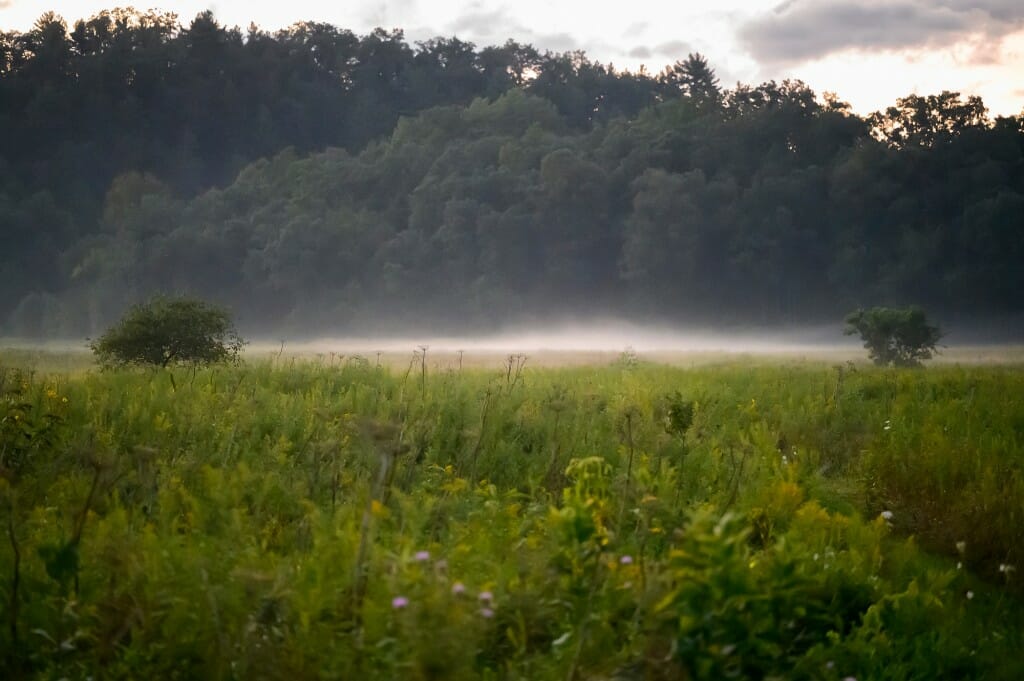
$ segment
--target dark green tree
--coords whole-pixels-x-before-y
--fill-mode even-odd
[[[924,311],[920,307],[912,306],[904,308],[875,307],[870,309],[859,309],[849,314],[845,320],[847,327],[843,333],[847,335],[859,334],[875,365],[909,367],[920,366],[922,360],[930,359],[936,350],[936,346],[943,335],[938,326],[930,324]]]
[[[195,298],[157,296],[146,303],[135,306],[114,326],[89,346],[102,366],[145,365],[165,368],[171,365],[202,365],[225,362],[236,362],[245,342],[238,334],[227,310]]]
[[[986,108],[980,96],[969,96],[963,101],[959,92],[944,91],[940,94],[927,96],[911,95],[897,100],[896,106],[887,108],[885,112],[876,112],[869,117],[874,137],[895,147],[910,145],[929,146],[948,141],[962,134],[967,130],[985,127],[988,122]]]
[[[662,84],[678,90],[685,96],[690,98],[697,104],[699,109],[704,110],[717,107],[722,102],[722,91],[719,84],[719,79],[710,65],[706,57],[699,53],[690,53],[685,60],[676,61],[674,65],[666,69],[661,78]]]

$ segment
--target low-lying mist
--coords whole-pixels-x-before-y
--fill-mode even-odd
[[[460,335],[427,334],[345,335],[289,340],[260,338],[249,347],[253,351],[279,350],[282,343],[289,352],[388,353],[411,351],[425,345],[432,353],[538,353],[547,352],[620,353],[628,350],[638,353],[729,353],[764,354],[826,352],[858,350],[858,342],[843,336],[840,328],[823,326],[789,330],[720,332],[708,329],[691,329],[650,326],[618,321],[598,321],[587,323],[567,323],[525,328],[509,328],[498,332]]]
[[[426,348],[430,365],[444,367],[501,365],[510,354],[527,355],[530,365],[605,364],[631,355],[641,360],[670,363],[726,360],[743,357],[836,362],[868,360],[859,338],[844,335],[839,323],[769,328],[721,328],[633,322],[606,318],[587,321],[567,320],[559,322],[511,325],[499,331],[471,333],[391,332],[343,333],[305,336],[284,332],[242,333],[250,341],[243,354],[252,360],[270,357],[329,358],[333,362],[358,356],[391,365],[406,364],[416,352]],[[951,329],[942,341],[934,363],[985,363],[1024,362],[1024,344],[1003,325],[970,326]],[[78,354],[88,352],[84,339],[0,339],[0,347]]]
[[[746,356],[827,361],[865,360],[867,355],[858,338],[844,335],[839,324],[767,329],[752,328],[724,330],[711,328],[645,324],[608,319],[585,322],[580,321],[509,327],[500,331],[474,334],[402,333],[329,335],[306,338],[261,336],[254,339],[247,349],[249,356],[274,355],[299,356],[320,355],[376,357],[394,363],[425,347],[429,356],[441,365],[476,359],[485,364],[501,361],[510,354],[528,355],[532,364],[570,364],[613,361],[624,353],[635,354],[639,359],[673,362]],[[988,344],[973,334],[962,331],[948,335],[935,362],[999,362],[1024,360],[1024,346],[1018,343]]]

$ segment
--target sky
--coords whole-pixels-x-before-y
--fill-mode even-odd
[[[657,71],[695,51],[705,55],[725,86],[793,78],[802,79],[818,92],[833,91],[863,114],[882,109],[909,94],[927,95],[949,90],[981,95],[993,115],[1016,115],[1024,112],[1024,0],[721,0],[694,2],[687,0],[632,0],[626,4],[573,0],[477,0],[466,2],[439,0],[290,0],[281,4],[234,0],[152,0],[156,8],[177,13],[184,24],[202,10],[210,9],[224,25],[247,27],[251,21],[269,31],[303,20],[323,21],[364,34],[374,27],[403,28],[410,41],[453,35],[481,46],[504,43],[509,37],[551,51],[584,50],[590,58],[623,69]],[[54,10],[69,22],[124,3],[87,0],[0,0],[0,29],[25,31],[45,11]]]

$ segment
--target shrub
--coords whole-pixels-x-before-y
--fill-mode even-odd
[[[121,320],[101,337],[89,345],[99,362],[104,366],[143,365],[166,367],[173,364],[203,365],[223,362],[236,362],[245,342],[237,333],[227,310],[194,298],[157,296],[146,303],[132,307]]]
[[[930,324],[923,310],[917,307],[897,308],[876,307],[867,310],[859,309],[847,315],[845,335],[859,334],[869,352],[869,356],[878,366],[920,366],[922,360],[930,359],[943,334],[938,327]]]

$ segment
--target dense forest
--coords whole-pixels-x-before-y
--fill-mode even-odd
[[[1024,116],[991,118],[980,98],[951,93],[903,98],[886,110],[862,118],[830,93],[820,97],[799,80],[723,87],[708,62],[696,53],[657,74],[619,71],[579,53],[550,53],[513,42],[484,48],[449,37],[410,45],[398,30],[361,35],[325,24],[301,23],[273,33],[224,27],[208,12],[183,25],[174,15],[116,9],[73,24],[47,13],[28,32],[0,33],[0,333],[71,338],[101,330],[129,304],[158,291],[195,293],[230,305],[247,329],[322,332],[400,326],[468,329],[564,314],[768,324],[835,319],[855,305],[918,303],[952,319],[1008,318],[1024,312]]]

